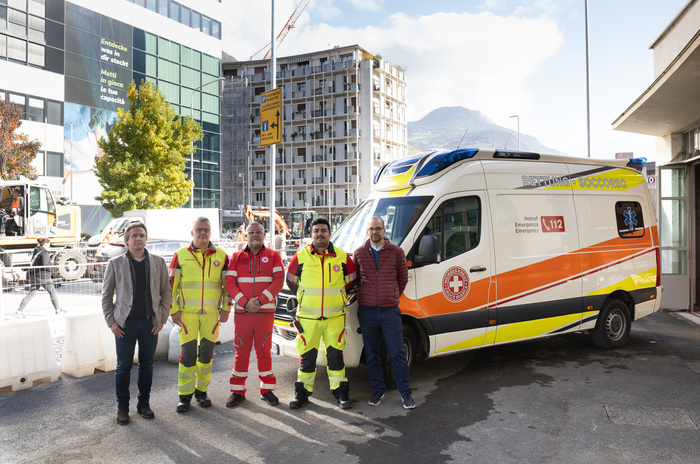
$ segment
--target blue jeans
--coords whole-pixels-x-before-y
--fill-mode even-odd
[[[124,329],[125,335],[121,338],[115,337],[116,344],[117,364],[115,375],[115,379],[118,408],[128,408],[130,397],[129,387],[135,349],[137,342],[139,346],[138,357],[138,378],[137,383],[139,392],[138,401],[144,403],[149,403],[153,376],[153,369],[155,353],[159,335],[150,333],[154,327],[152,321],[127,320]]]
[[[386,390],[380,356],[380,342],[383,334],[389,355],[392,361],[397,388],[401,395],[411,394],[409,369],[406,360],[403,343],[403,336],[401,314],[398,307],[384,308],[360,305],[358,311],[358,317],[362,333],[363,340],[370,384],[375,392]]]

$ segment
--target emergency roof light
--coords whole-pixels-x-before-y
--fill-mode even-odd
[[[480,150],[475,148],[470,148],[466,149],[459,149],[447,152],[436,154],[428,161],[423,165],[415,177],[422,177],[431,175],[441,171],[454,164],[465,159],[471,158]]]
[[[648,160],[644,157],[639,157],[641,158],[633,158],[629,160],[628,165],[629,166],[635,168],[640,168],[640,169],[644,167],[647,161]]]

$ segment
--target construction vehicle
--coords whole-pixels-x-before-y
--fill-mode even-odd
[[[311,244],[311,224],[317,217],[325,215],[313,210],[300,210],[290,213],[290,239],[289,248],[295,250]],[[344,218],[342,214],[336,213],[327,218],[331,224],[331,231],[337,230]]]
[[[81,230],[81,214],[78,206],[55,201],[50,189],[45,185],[36,182],[19,180],[17,181],[0,181],[0,218],[4,223],[5,234],[0,236],[0,274],[5,275],[4,268],[14,268],[29,264],[38,238],[49,238],[51,242],[49,250],[51,264],[56,266],[56,276],[66,280],[76,280],[84,275],[86,267],[86,258],[78,248]],[[12,197],[15,190],[20,194]],[[15,199],[21,197],[21,202]]]

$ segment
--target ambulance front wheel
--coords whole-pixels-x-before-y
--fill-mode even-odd
[[[606,302],[599,314],[596,326],[592,333],[592,341],[598,346],[605,348],[618,348],[624,346],[628,340],[631,328],[631,319],[629,307],[622,301],[615,299]]]
[[[419,347],[418,344],[418,339],[413,329],[407,324],[402,324],[403,334],[403,339],[404,351],[406,355],[406,360],[410,371],[411,370],[417,359]],[[392,361],[385,343],[382,340],[380,351],[380,355],[384,377],[385,385],[387,389],[396,389],[396,383]]]

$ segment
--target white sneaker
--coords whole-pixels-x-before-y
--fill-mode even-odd
[[[21,319],[25,318],[25,317],[22,311],[16,311],[14,314],[15,317],[19,319]]]

